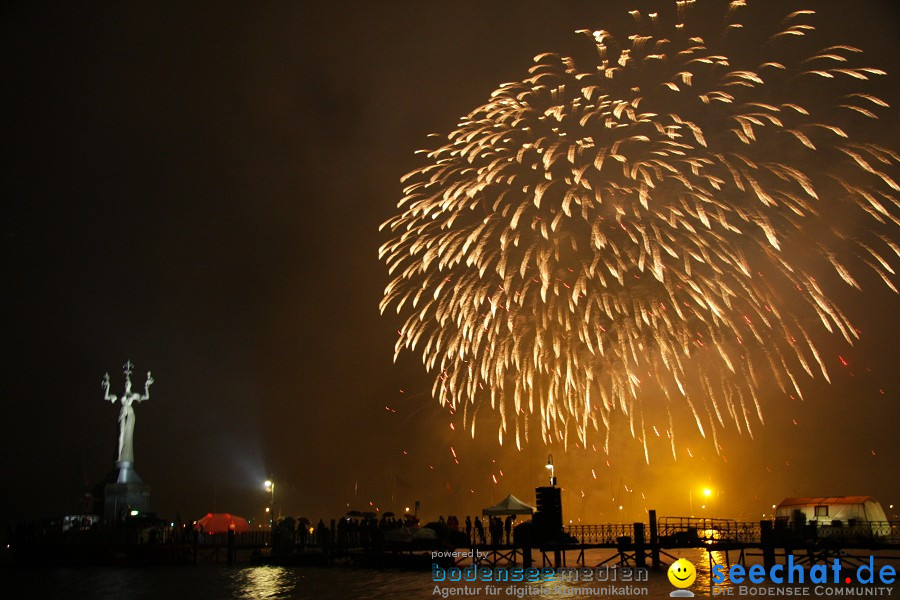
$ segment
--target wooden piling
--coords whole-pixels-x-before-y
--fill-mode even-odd
[[[235,561],[236,553],[236,533],[234,529],[230,528],[227,533],[227,546],[226,561],[228,566],[233,566]]]
[[[646,568],[645,537],[644,523],[634,523],[634,546],[635,568]]]
[[[773,522],[768,520],[762,520],[760,523],[760,543],[762,551],[764,568],[768,573],[775,564],[775,544],[773,526]]]
[[[657,570],[661,568],[660,549],[658,536],[657,517],[655,510],[650,510],[649,513],[650,543],[651,549],[651,560],[653,569]]]

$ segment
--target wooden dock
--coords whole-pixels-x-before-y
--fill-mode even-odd
[[[608,566],[661,569],[675,558],[670,552],[687,548],[705,548],[711,567],[715,564],[746,564],[747,557],[761,557],[766,570],[792,556],[795,564],[830,564],[835,558],[852,568],[861,565],[862,553],[878,552],[883,559],[900,559],[900,521],[835,523],[830,525],[794,524],[784,520],[749,522],[710,518],[664,517],[657,520],[656,511],[648,511],[649,523],[572,525],[563,528],[551,539],[533,539],[516,535],[511,543],[465,544],[465,533],[427,543],[391,544],[372,539],[365,543],[338,533],[334,525],[315,535],[288,537],[266,530],[212,534],[181,528],[160,528],[150,531],[117,528],[41,534],[12,542],[18,558],[28,562],[85,563],[173,563],[222,562],[229,564],[248,562],[302,566],[339,564],[375,568],[427,568],[432,562],[447,566],[446,560],[431,559],[432,551],[467,550],[471,557],[448,561],[450,566],[473,563],[485,567],[513,566],[554,568]],[[597,565],[588,564],[588,551],[600,549],[615,551]]]
[[[793,556],[795,564],[829,564],[836,558],[848,566],[859,567],[862,551],[879,552],[889,559],[900,559],[900,522],[865,522],[819,526],[815,524],[796,526],[784,520],[751,522],[709,518],[665,517],[657,520],[655,511],[649,511],[649,523],[576,525],[565,527],[559,539],[536,544],[532,547],[512,544],[478,544],[470,546],[483,558],[475,559],[477,564],[492,567],[520,564],[527,567],[535,563],[532,551],[539,555],[540,567],[558,568],[611,566],[660,569],[676,558],[670,552],[680,549],[699,548],[707,550],[711,566],[721,560],[727,567],[733,563],[745,565],[748,557],[761,557],[766,569]],[[587,563],[585,552],[598,549],[615,550],[613,554],[594,566]]]

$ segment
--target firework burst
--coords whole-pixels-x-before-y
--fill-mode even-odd
[[[888,106],[865,88],[882,71],[860,64],[861,50],[842,44],[825,47],[815,41],[814,11],[800,10],[774,20],[768,30],[758,24],[773,5],[754,8],[739,0],[729,3],[683,1],[646,15],[634,10],[635,31],[619,36],[604,30],[583,30],[584,56],[538,55],[527,79],[503,85],[426,155],[428,163],[407,175],[399,214],[382,225],[394,234],[379,250],[392,277],[380,306],[405,316],[395,350],[421,351],[424,366],[436,375],[433,396],[461,410],[474,437],[477,409],[489,405],[500,416],[499,437],[514,435],[517,445],[529,437],[529,415],[538,415],[543,441],[586,441],[594,428],[609,442],[611,413],[621,409],[646,451],[646,418],[667,420],[673,455],[672,411],[688,406],[700,431],[718,446],[717,430],[732,421],[740,432],[763,420],[760,388],[771,379],[786,393],[801,395],[801,376],[830,378],[815,338],[823,333],[852,343],[857,333],[814,276],[825,266],[851,286],[859,287],[853,272],[870,268],[891,290],[897,256],[898,187],[890,175],[899,160],[893,151],[853,136]],[[865,223],[865,234],[849,225]]]

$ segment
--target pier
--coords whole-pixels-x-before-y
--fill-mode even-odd
[[[795,564],[822,564],[836,559],[853,568],[861,564],[862,553],[879,552],[882,558],[893,560],[900,558],[900,521],[834,523],[826,525],[792,523],[783,519],[744,522],[718,518],[658,517],[651,509],[648,522],[566,525],[551,539],[538,539],[516,531],[511,543],[460,544],[461,532],[453,532],[457,541],[446,538],[402,544],[375,538],[364,541],[339,534],[333,519],[330,526],[311,533],[293,534],[277,529],[245,532],[205,533],[183,526],[136,529],[117,528],[59,532],[40,532],[13,540],[13,556],[22,561],[60,563],[119,563],[123,564],[220,562],[230,564],[250,562],[293,565],[345,565],[378,568],[429,568],[432,562],[445,566],[472,564],[488,567],[514,566],[554,568],[607,566],[660,569],[676,558],[670,552],[680,549],[699,548],[706,550],[710,565],[746,564],[749,557],[760,557],[766,570],[792,556]],[[588,563],[587,551],[607,549],[613,552],[596,565]],[[457,559],[432,559],[432,552],[454,550],[470,556]]]
[[[676,558],[670,553],[679,549],[698,548],[706,550],[711,566],[721,563],[746,565],[749,557],[761,557],[766,570],[776,563],[786,563],[788,556],[794,556],[794,564],[822,564],[838,559],[844,564],[854,567],[859,566],[862,552],[881,552],[886,559],[900,559],[900,521],[842,523],[820,526],[813,524],[797,525],[782,519],[747,522],[718,518],[656,517],[656,511],[648,511],[648,523],[565,525],[556,540],[527,542],[516,538],[511,543],[451,545],[440,541],[433,544],[374,543],[366,548],[354,540],[339,540],[332,527],[325,532],[327,539],[312,534],[304,543],[294,543],[285,548],[296,564],[347,564],[372,567],[427,568],[433,562],[446,565],[446,560],[431,560],[430,553],[435,550],[457,549],[468,555],[449,562],[458,566],[471,563],[487,567],[519,566],[553,568],[607,566],[662,569]],[[240,533],[235,538],[235,551],[258,550],[257,559],[266,562],[290,562],[283,553],[273,552],[268,541],[255,533],[245,540]],[[588,564],[586,551],[612,549],[612,554],[597,564]],[[211,554],[211,540],[205,540],[206,557],[215,556],[217,561],[228,554],[222,546]],[[226,544],[226,536],[219,536],[217,543]]]

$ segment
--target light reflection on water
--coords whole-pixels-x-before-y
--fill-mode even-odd
[[[269,598],[290,598],[294,587],[302,578],[302,574],[296,573],[300,576],[293,576],[286,568],[262,566],[253,568],[236,570],[231,573],[234,584],[234,597],[251,599],[258,598],[262,599]]]
[[[695,568],[697,568],[697,578],[694,587],[698,589],[709,590],[712,584],[711,575],[710,558],[713,565],[718,564],[726,565],[726,561],[725,552],[715,551],[708,554],[704,552],[695,563]],[[736,559],[736,555],[732,553],[732,559]]]
[[[193,600],[258,599],[284,598],[302,600],[362,599],[371,600],[390,598],[407,599],[442,598],[433,594],[436,585],[430,572],[382,571],[346,568],[222,566],[202,564],[198,566],[130,568],[38,568],[1,571],[3,598],[67,598],[91,600],[144,600],[188,598]],[[524,600],[547,599],[629,597],[595,593],[605,586],[647,588],[646,598],[668,598],[672,589],[665,571],[650,572],[648,582],[601,581],[570,583],[557,581],[531,584],[515,583],[511,589],[509,583],[485,584],[439,583],[439,587],[479,586],[478,598],[488,598],[486,585],[500,586],[501,590],[494,598]],[[673,552],[676,557],[685,557],[694,564],[698,574],[696,583],[690,588],[699,597],[710,596],[710,561],[705,551],[696,549]],[[609,556],[609,552],[588,551],[585,561],[590,568]],[[712,553],[713,563],[725,564],[724,553]],[[575,588],[592,588],[593,594],[580,596]],[[738,553],[731,552],[731,562],[738,558]],[[668,564],[671,558],[663,557]]]

